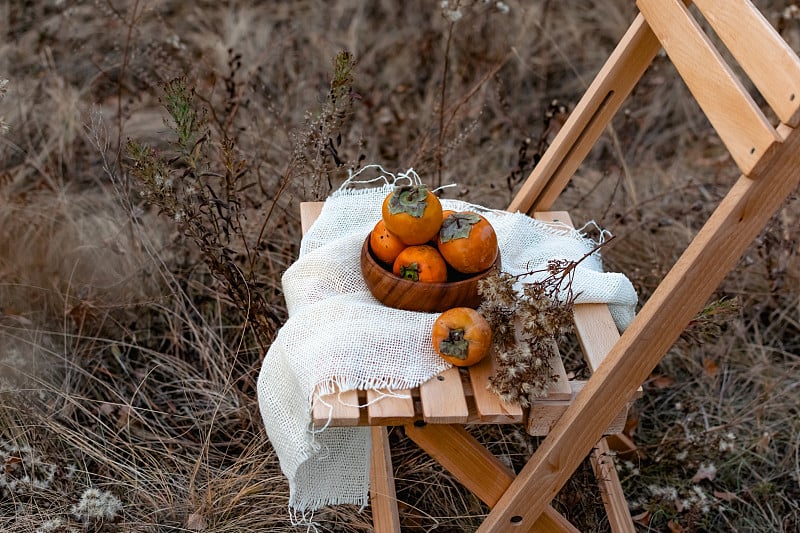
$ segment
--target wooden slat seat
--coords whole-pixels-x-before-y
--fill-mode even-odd
[[[344,394],[336,393],[322,397],[313,404],[313,426],[318,429],[330,426],[391,426],[411,424],[419,421],[442,424],[526,424],[526,431],[533,436],[545,436],[585,385],[586,381],[574,380],[567,382],[571,393],[566,397],[559,395],[559,399],[538,399],[527,410],[498,401],[492,401],[491,396],[497,396],[490,392],[482,396],[485,400],[483,404],[474,393],[475,385],[471,382],[472,373],[451,369],[416,389],[403,391],[350,391]],[[627,406],[618,414],[604,434],[622,433],[627,415]],[[486,381],[485,377],[478,382],[478,386],[485,388]],[[457,386],[451,386],[451,380],[457,380]],[[328,414],[332,408],[335,414],[329,418]]]
[[[312,405],[312,423],[314,427],[373,425],[383,426],[411,424],[421,421],[438,424],[467,424],[472,423],[517,424],[524,423],[529,434],[539,436],[545,435],[583,387],[584,381],[569,379],[560,355],[554,362],[554,373],[559,377],[550,387],[546,396],[539,399],[528,409],[502,401],[497,395],[488,390],[488,381],[494,372],[494,358],[487,358],[479,364],[468,368],[451,368],[412,390],[378,390],[337,392],[319,397]],[[574,309],[576,330],[590,370],[594,370],[601,364],[605,354],[620,336],[606,305],[598,304],[577,304]],[[541,212],[534,215],[538,220],[573,225],[567,212]],[[606,434],[619,433],[623,430],[627,412],[626,406],[607,429]],[[302,217],[317,217],[322,204],[303,204]],[[304,219],[303,227],[310,227]]]

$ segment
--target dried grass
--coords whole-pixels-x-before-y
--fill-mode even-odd
[[[118,159],[118,148],[129,136],[163,151],[171,148],[159,100],[164,82],[182,74],[195,85],[215,134],[227,133],[248,165],[249,188],[242,231],[252,236],[271,213],[257,270],[274,316],[286,317],[279,276],[296,255],[299,239],[298,202],[337,187],[349,166],[372,161],[460,185],[444,193],[500,208],[505,206],[632,18],[631,2],[508,2],[508,15],[494,2],[318,2],[310,1],[239,4],[163,2],[91,3],[68,1],[0,5],[0,79],[10,79],[0,113],[11,129],[0,138],[0,360],[0,525],[4,531],[294,531],[287,513],[288,487],[261,427],[253,386],[262,355],[251,329],[180,229],[139,200]],[[792,531],[800,527],[800,481],[797,371],[800,364],[798,201],[796,194],[770,223],[713,298],[734,303],[732,315],[719,303],[676,344],[648,382],[628,427],[637,449],[616,458],[640,532],[680,527],[692,531]],[[665,58],[659,58],[617,120],[592,153],[559,203],[579,221],[594,219],[617,235],[605,254],[608,267],[628,273],[644,300],[736,175],[727,157]],[[488,509],[394,429],[394,462],[405,531],[473,531]],[[608,531],[589,466],[584,464],[552,504],[584,531]],[[323,137],[316,133],[330,87],[331,59],[344,48],[356,58],[353,105]],[[483,427],[475,435],[516,469],[522,466],[539,442],[511,428]],[[315,515],[323,531],[370,531],[370,512],[343,505]],[[792,3],[774,0],[760,6],[797,50],[800,26]],[[91,488],[119,499],[122,508],[110,518],[90,518],[75,507]]]

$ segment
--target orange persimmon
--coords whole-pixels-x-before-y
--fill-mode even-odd
[[[452,214],[444,219],[438,235],[437,245],[440,252],[450,266],[461,273],[470,274],[485,271],[494,263],[498,253],[498,241],[494,229],[487,219],[477,213],[465,211]]]
[[[445,282],[447,279],[447,265],[439,252],[433,247],[429,245],[411,245],[402,250],[395,260],[392,269],[394,275],[413,281],[426,282]]]
[[[386,229],[384,221],[381,219],[376,224],[370,234],[370,248],[377,259],[387,264],[393,264],[396,258],[399,254],[406,246],[398,237]]]
[[[483,316],[476,310],[468,307],[457,307],[443,312],[435,321],[432,330],[432,339],[434,350],[444,359],[455,366],[471,366],[481,361],[490,351],[492,340],[492,331],[490,326]]]
[[[436,237],[442,222],[442,208],[439,199],[426,187],[422,185],[408,185],[398,187],[386,196],[382,205],[382,215],[386,228],[407,245],[420,245],[432,240]]]

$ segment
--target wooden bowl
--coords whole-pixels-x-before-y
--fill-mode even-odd
[[[464,275],[451,281],[439,283],[416,282],[395,276],[391,271],[374,257],[369,245],[369,236],[362,246],[360,263],[363,276],[370,291],[379,301],[390,307],[404,310],[428,312],[441,312],[456,307],[478,307],[482,301],[478,291],[478,282],[486,277],[494,270],[500,268],[500,253],[492,267],[483,272],[468,276]]]

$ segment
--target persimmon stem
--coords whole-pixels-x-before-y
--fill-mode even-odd
[[[440,232],[442,242],[448,242],[455,239],[464,238],[468,238],[474,225],[482,219],[478,214],[466,212],[468,213],[455,213],[446,218],[443,222]]]
[[[422,218],[427,204],[427,188],[423,186],[411,185],[405,185],[399,187],[393,192],[388,204],[388,209],[391,214],[405,213],[416,218]]]
[[[401,278],[413,281],[419,281],[419,264],[415,262],[400,267],[400,276]]]
[[[447,339],[443,339],[439,344],[439,349],[442,354],[459,359],[464,360],[467,358],[469,346],[469,341],[464,338],[465,331],[463,328],[449,329],[449,334]]]

